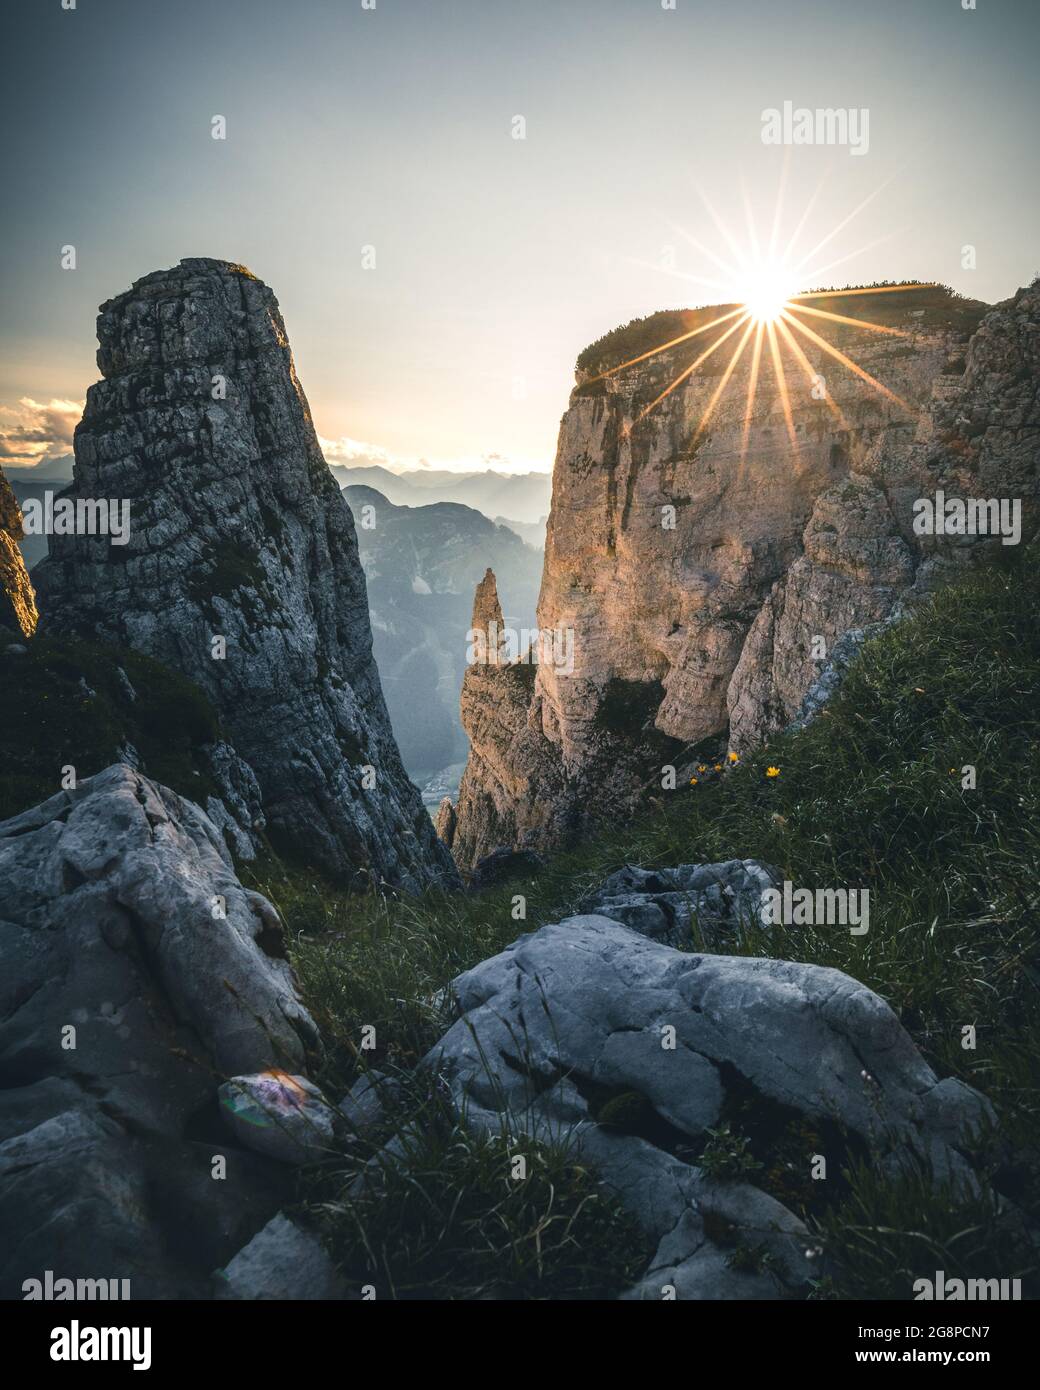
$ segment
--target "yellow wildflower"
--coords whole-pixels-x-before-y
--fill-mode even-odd
[[[773,766],[769,766],[766,770],[766,776],[770,778],[774,778],[780,775],[780,768]]]

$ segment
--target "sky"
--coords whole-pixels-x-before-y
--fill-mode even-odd
[[[655,311],[734,299],[706,282],[751,246],[745,199],[762,245],[768,241],[785,166],[778,245],[785,245],[815,194],[793,257],[828,242],[802,269],[801,288],[905,279],[937,280],[990,303],[1006,298],[1040,271],[1035,61],[1040,35],[1039,0],[858,0],[670,0],[374,0],[151,0],[31,0],[5,0],[0,172],[6,196],[0,262],[0,463],[23,466],[68,452],[87,386],[96,379],[96,307],[143,275],[194,255],[242,262],[276,291],[325,455],[333,462],[548,471],[579,350],[615,326]],[[762,112],[785,105],[869,111],[869,141],[861,156],[842,146],[764,144]],[[76,247],[76,269],[61,269],[61,249]],[[211,138],[216,115],[226,118],[226,140]]]

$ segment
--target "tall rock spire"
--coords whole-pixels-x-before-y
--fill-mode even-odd
[[[503,615],[497,589],[497,582],[493,571],[489,566],[475,591],[471,631],[476,658],[481,664],[492,666],[505,665],[507,660]]]
[[[401,764],[372,655],[367,597],[351,513],[322,456],[272,290],[242,267],[211,259],[187,259],[171,270],[152,273],[101,307],[98,323],[100,381],[91,387],[75,440],[76,468],[71,497],[129,503],[129,536],[121,546],[105,535],[55,535],[37,580],[48,629],[98,638],[145,652],[190,676],[213,700],[236,751],[255,770],[273,842],[357,884],[383,881],[410,889],[455,877],[454,868]]]

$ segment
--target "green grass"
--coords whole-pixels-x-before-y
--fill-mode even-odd
[[[840,968],[877,991],[891,1004],[932,1066],[982,1089],[996,1105],[1006,1152],[992,1163],[997,1184],[1034,1222],[1040,1213],[1038,1096],[1034,1067],[1040,1041],[1040,936],[1036,927],[1040,870],[1040,647],[1038,553],[1031,549],[938,594],[919,614],[867,644],[827,712],[801,733],[780,736],[723,774],[657,797],[657,803],[628,825],[555,859],[535,876],[477,895],[430,894],[421,899],[349,898],[306,876],[267,864],[255,876],[287,918],[304,993],[330,1044],[324,1081],[337,1093],[358,1073],[361,1026],[375,1024],[378,1047],[368,1060],[407,1070],[433,1043],[448,1023],[442,992],[452,978],[527,931],[576,909],[584,893],[625,862],[654,866],[742,857],[762,858],[799,886],[870,888],[870,931],[859,938],[840,928],[779,927],[734,949]],[[938,1235],[959,1221],[973,1230],[972,1257],[999,1265],[1006,1257],[1007,1234],[986,1231],[977,1211],[927,1181],[908,1199],[904,1184],[882,1182],[852,1162],[842,1200],[820,1216],[822,1235],[839,1271],[829,1291],[835,1296],[889,1296],[888,1265],[901,1259],[923,1224]],[[449,1148],[443,1152],[446,1187],[472,1179],[473,1156]],[[961,768],[976,767],[976,789],[963,789]],[[526,919],[511,916],[515,893],[526,899]],[[968,1026],[975,1029],[975,1049],[962,1046]],[[877,1258],[859,1259],[866,1241]]]
[[[142,759],[142,769],[155,780],[198,802],[216,792],[200,748],[220,738],[217,718],[206,696],[187,679],[142,655],[89,642],[36,636],[20,643],[28,649],[21,655],[0,655],[0,821],[48,799],[61,789],[62,767],[73,766],[80,781],[116,762],[123,742],[130,741]],[[118,672],[123,669],[137,697],[133,699]],[[12,634],[0,634],[0,648],[14,642]]]
[[[897,1179],[882,1173],[867,1161],[853,1164],[849,1172],[851,1196],[821,1217],[816,1228],[834,1266],[813,1292],[816,1298],[907,1300],[916,1280],[944,1272],[946,1279],[1022,1279],[1024,1297],[1036,1297],[1036,1255],[1016,1216],[1003,1209],[993,1188],[971,1196],[922,1167]]]
[[[432,1081],[414,1078],[408,1096],[393,1113],[396,1123],[408,1119],[400,1152],[390,1159],[378,1148],[395,1124],[387,1124],[374,1140],[357,1145],[342,1172],[313,1174],[304,1201],[304,1215],[318,1226],[351,1289],[374,1286],[377,1298],[486,1299],[566,1299],[615,1297],[640,1276],[653,1252],[652,1245],[563,1141],[548,1143],[511,1137],[505,1132],[478,1135],[463,1123]],[[346,1188],[350,1178],[367,1160],[376,1173],[352,1195]]]

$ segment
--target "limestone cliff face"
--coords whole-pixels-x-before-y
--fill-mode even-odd
[[[846,482],[817,496],[804,533],[802,554],[771,590],[746,639],[727,692],[731,743],[740,750],[789,722],[820,669],[806,635],[823,635],[828,651],[845,631],[888,616],[900,600],[923,592],[1002,542],[970,535],[918,536],[913,526],[915,500],[942,492],[948,497],[1022,499],[1024,536],[1034,528],[1037,496],[1037,445],[1040,440],[1040,289],[1034,285],[988,314],[971,340],[962,377],[939,376],[912,433],[884,433],[874,440]]]
[[[130,646],[182,670],[211,696],[238,754],[257,775],[267,823],[276,839],[337,874],[417,888],[434,879],[454,879],[454,869],[401,765],[372,656],[368,607],[352,516],[322,457],[276,301],[270,289],[241,267],[209,259],[188,259],[173,269],[148,275],[101,308],[98,322],[100,382],[91,387],[75,440],[73,498],[120,499],[130,503],[129,543],[117,547],[104,536],[53,536],[50,556],[35,571],[48,628]]]
[[[26,637],[31,636],[37,624],[37,612],[34,591],[21,553],[22,521],[20,508],[8,481],[0,470],[0,626]]]
[[[574,671],[541,663],[526,698],[514,668],[470,670],[463,693],[463,718],[472,745],[457,812],[453,851],[463,866],[501,844],[553,845],[591,821],[615,816],[660,782],[661,767],[705,738],[730,733],[732,747],[747,747],[789,722],[826,657],[819,658],[844,631],[886,617],[905,596],[933,584],[980,545],[975,537],[920,538],[912,532],[913,501],[943,488],[949,496],[1022,498],[1029,517],[1036,484],[1039,288],[1033,287],[993,311],[935,290],[825,301],[827,310],[896,328],[896,334],[811,318],[805,321],[886,387],[886,395],[811,344],[801,357],[779,342],[791,424],[766,338],[750,415],[745,419],[753,361],[750,345],[727,381],[723,375],[739,332],[685,379],[679,375],[729,324],[626,367],[624,362],[724,311],[668,316],[610,335],[579,358],[578,382],[561,425],[539,608],[540,627],[573,631]],[[679,377],[679,384],[644,416],[643,412]]]

